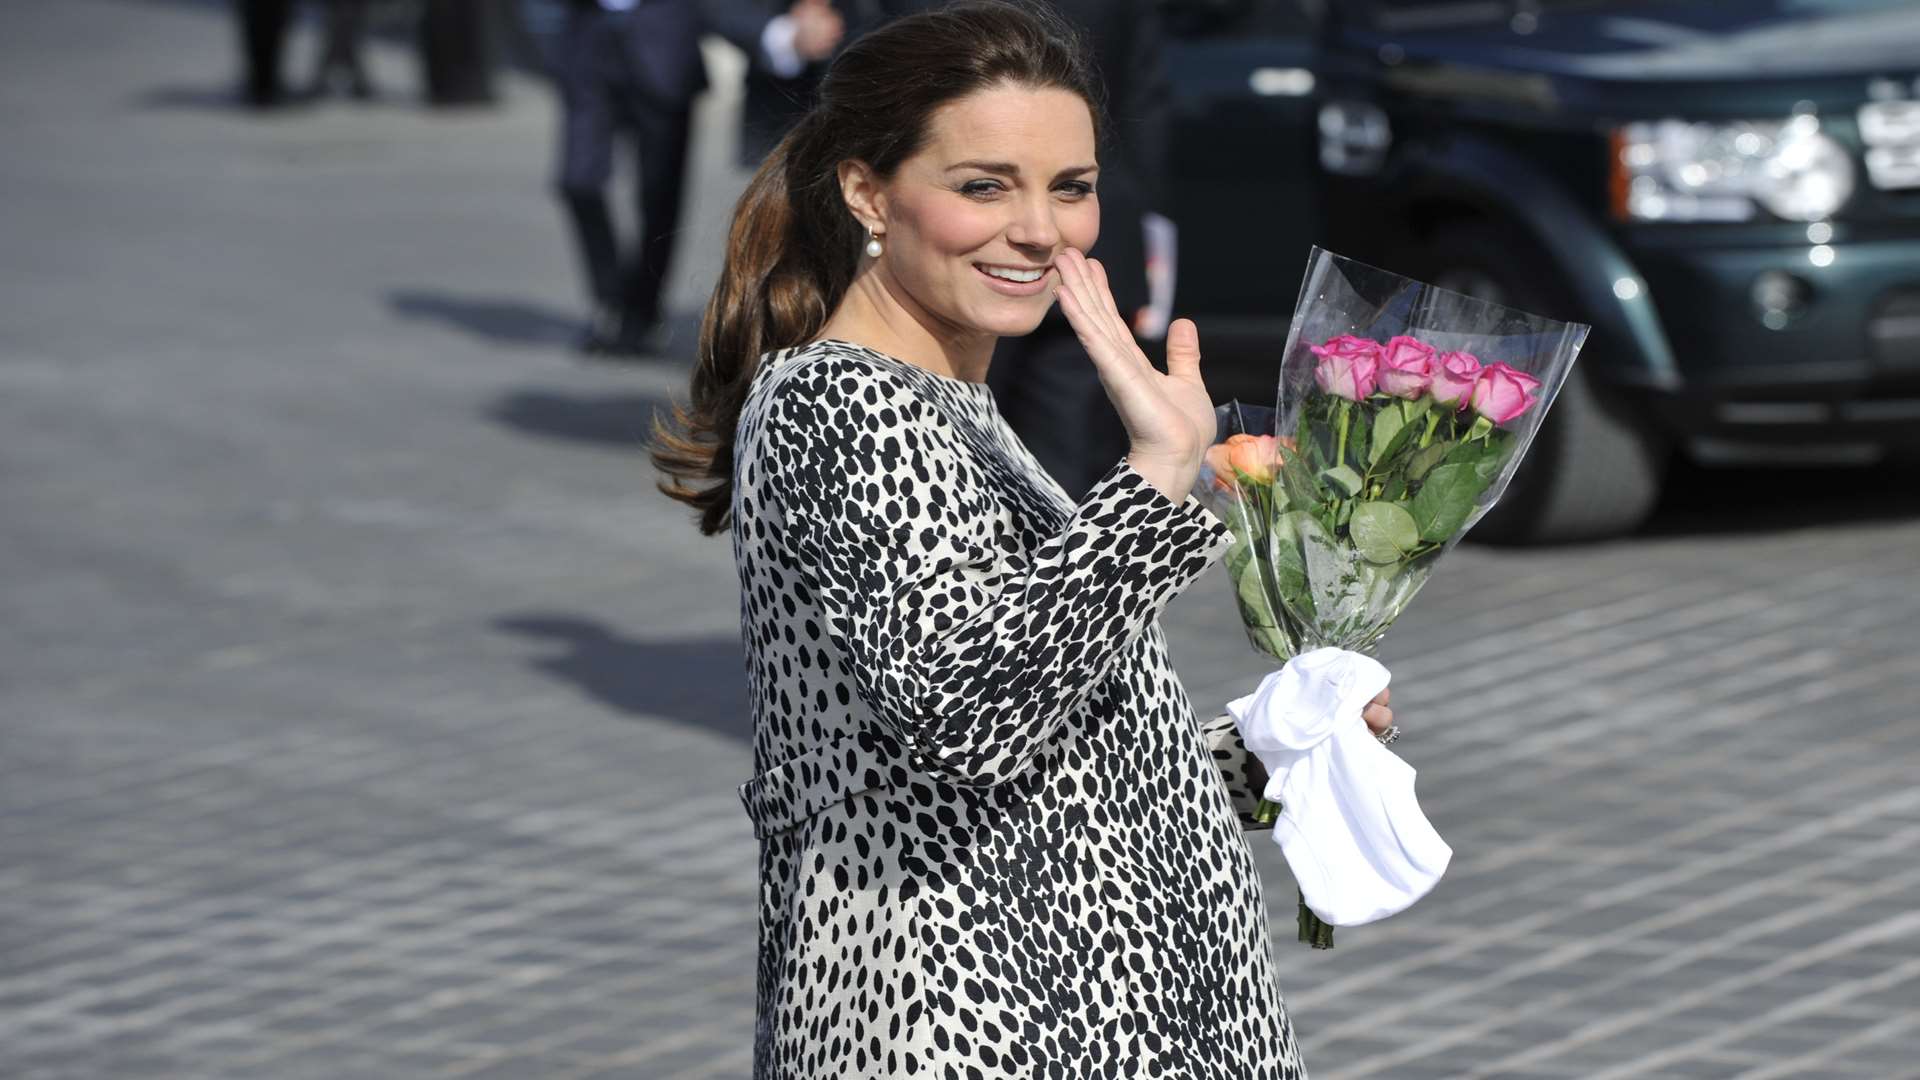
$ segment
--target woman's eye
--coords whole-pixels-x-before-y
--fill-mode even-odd
[[[1060,185],[1058,190],[1075,198],[1082,198],[1095,192],[1094,186],[1090,183],[1083,181],[1070,181]]]
[[[962,194],[972,197],[990,196],[997,193],[1002,189],[998,181],[982,179],[964,183],[960,188]]]

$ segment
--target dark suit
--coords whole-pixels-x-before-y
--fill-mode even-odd
[[[659,320],[666,270],[673,254],[683,193],[692,101],[709,83],[698,40],[703,33],[719,33],[759,59],[761,34],[770,17],[747,0],[642,0],[632,11],[606,11],[594,0],[573,0],[555,55],[555,76],[564,110],[557,187],[572,219],[595,301],[621,315],[622,337],[635,338]],[[605,192],[612,170],[614,137],[618,130],[630,132],[638,152],[640,234],[633,257],[621,260]]]
[[[292,0],[236,0],[246,71],[242,94],[249,104],[263,107],[279,104],[286,96],[281,72],[286,38],[293,13]]]

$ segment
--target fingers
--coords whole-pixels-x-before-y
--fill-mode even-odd
[[[1369,728],[1377,734],[1383,732],[1393,724],[1393,714],[1389,705],[1391,692],[1389,687],[1376,696],[1363,710],[1363,716]]]
[[[1168,375],[1176,377],[1198,377],[1201,357],[1197,327],[1192,320],[1183,318],[1174,321],[1168,328],[1167,341],[1167,353]]]
[[[1058,294],[1063,311],[1096,362],[1111,363],[1119,358],[1117,352],[1119,344],[1115,331],[1115,320],[1110,299],[1101,299],[1105,289],[1097,283],[1085,257],[1074,249],[1067,249],[1055,261],[1062,281]]]
[[[1056,265],[1062,267],[1062,278],[1074,291],[1075,297],[1083,311],[1097,324],[1103,336],[1117,343],[1123,333],[1130,343],[1131,337],[1115,308],[1104,271],[1097,260],[1090,259],[1077,249],[1067,248],[1056,260]]]
[[[1055,262],[1060,281],[1056,294],[1056,300],[1083,344],[1091,350],[1099,343],[1100,331],[1093,316],[1083,281],[1083,272],[1067,254],[1063,253]]]
[[[1163,404],[1154,384],[1159,374],[1146,358],[1097,283],[1085,257],[1075,249],[1065,249],[1055,260],[1061,283],[1056,293],[1061,309],[1095,367],[1100,382],[1115,407],[1131,441],[1165,439],[1164,434],[1156,434],[1163,425],[1156,412]]]
[[[1118,312],[1117,305],[1113,298],[1109,279],[1101,260],[1086,258],[1090,273],[1106,311],[1113,323],[1131,335],[1129,324]]]

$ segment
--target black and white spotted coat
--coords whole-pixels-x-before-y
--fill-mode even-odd
[[[1071,1078],[1130,1076],[1264,1080],[1305,1076],[1271,964],[1261,882],[1242,832],[1253,795],[1228,718],[1201,726],[1171,665],[1157,615],[1229,545],[1229,529],[1196,500],[1170,501],[1122,460],[1075,506],[1021,445],[995,409],[990,390],[846,342],[826,341],[763,356],[737,430],[733,529],[754,729],[755,777],[740,790],[761,842],[756,1079],[813,1080],[830,1077]]]

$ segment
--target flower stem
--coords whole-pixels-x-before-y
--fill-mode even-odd
[[[1420,440],[1419,447],[1424,450],[1430,443],[1441,416],[1439,408],[1430,410],[1426,427]]]
[[[1307,905],[1304,899],[1304,894],[1300,892],[1297,907],[1298,940],[1316,949],[1330,949],[1334,947],[1334,927],[1320,919]]]
[[[1338,432],[1338,441],[1336,467],[1345,466],[1345,456],[1351,416],[1352,403],[1342,400],[1339,404],[1340,416]]]

